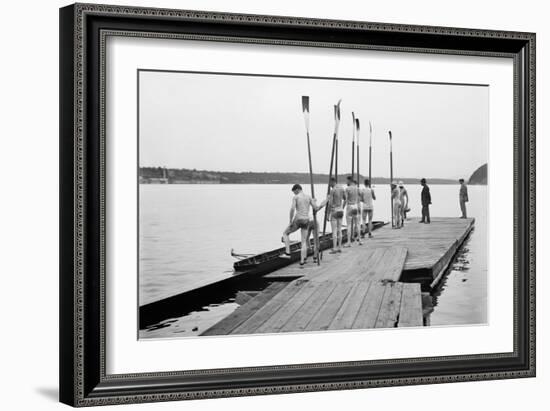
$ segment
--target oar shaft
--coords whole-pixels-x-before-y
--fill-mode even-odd
[[[351,179],[354,180],[355,180],[355,139],[353,139],[351,143]]]
[[[359,140],[357,137],[357,183],[358,187],[360,183],[360,151]]]
[[[393,158],[392,139],[392,135],[391,131],[389,131],[390,143],[390,204],[392,227],[395,225],[393,209],[392,189],[393,177]]]
[[[372,175],[371,177],[372,171],[372,146],[369,146],[369,181],[372,186]]]
[[[336,136],[335,149],[335,175],[336,183],[338,183],[338,136]]]
[[[332,177],[332,173],[333,169],[335,152],[336,138],[336,133],[334,133],[332,143],[331,156],[329,174],[329,181],[327,187],[327,200],[330,193],[330,184]],[[325,215],[323,225],[323,235],[325,235],[326,231],[327,219],[330,203],[329,205],[328,201],[325,207]]]
[[[314,234],[314,257],[316,258],[318,266],[320,264],[319,253],[319,243],[317,223],[317,213],[315,209],[313,209],[313,222],[314,226],[313,230]],[[308,129],[307,134],[307,142],[308,150],[309,168],[310,178],[311,194],[312,198],[315,198],[314,184],[312,166],[311,151],[309,131]]]
[[[369,181],[372,187],[372,125],[369,121]]]

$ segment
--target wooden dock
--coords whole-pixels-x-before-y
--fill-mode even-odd
[[[362,245],[354,244],[341,253],[333,254],[325,252],[320,267],[310,261],[304,268],[294,264],[264,276],[273,281],[266,289],[252,297],[231,314],[200,335],[248,334],[353,329],[423,326],[422,310],[421,281],[433,283],[439,279],[466,238],[473,228],[474,219],[434,218],[431,224],[419,224],[416,220],[407,222],[404,228],[396,229],[386,226],[377,231],[374,238],[364,240]]]
[[[471,218],[464,219],[456,218],[432,218],[431,224],[420,224],[417,219],[407,221],[404,227],[400,229],[393,229],[388,225],[383,227],[376,231],[373,239],[364,239],[364,244],[355,251],[356,245],[352,246],[355,252],[338,255],[336,261],[339,267],[339,260],[343,258],[355,260],[359,259],[366,250],[362,250],[362,246],[368,249],[377,248],[387,249],[393,247],[404,247],[407,251],[407,257],[405,261],[402,274],[397,280],[409,282],[422,282],[432,285],[438,281],[450,263],[453,257],[474,227],[475,220]],[[304,275],[298,265],[292,265],[264,276],[275,279],[285,277],[296,277]],[[323,263],[319,269],[311,264],[305,269],[306,271],[326,268],[326,264],[332,264],[334,259],[327,251],[323,255]]]

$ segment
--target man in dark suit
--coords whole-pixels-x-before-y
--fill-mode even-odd
[[[422,212],[422,219],[418,222],[425,223],[429,224],[430,222],[429,205],[431,205],[431,198],[430,191],[425,178],[422,178],[420,182],[422,186],[421,196]]]

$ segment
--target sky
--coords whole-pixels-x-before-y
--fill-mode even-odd
[[[313,173],[328,173],[334,127],[334,105],[341,99],[341,119],[339,131],[339,174],[351,173],[352,110],[360,121],[361,127],[359,137],[361,174],[368,173],[369,120],[372,124],[372,177],[389,177],[389,144],[388,131],[392,130],[394,177],[468,178],[481,165],[488,161],[489,86],[382,82],[358,80],[295,78],[141,71],[139,78],[139,143],[141,167],[156,166],[223,171],[309,172],[306,132],[301,103],[303,94],[310,96],[310,136]]]

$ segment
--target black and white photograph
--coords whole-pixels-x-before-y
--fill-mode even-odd
[[[488,323],[487,284],[493,273],[488,270],[488,199],[489,85],[402,81],[383,79],[286,76],[239,73],[174,71],[142,68],[137,71],[138,189],[138,339],[151,339],[354,330],[484,325]]]
[[[134,0],[125,5],[59,3],[57,42],[45,36],[28,38],[58,48],[59,59],[40,83],[45,91],[44,110],[27,110],[12,128],[23,134],[9,142],[25,147],[25,160],[14,156],[10,169],[20,173],[6,181],[26,193],[7,198],[22,214],[4,213],[19,233],[5,236],[10,243],[23,238],[25,255],[11,255],[16,264],[7,270],[6,316],[20,328],[3,327],[17,338],[7,339],[13,402],[30,399],[26,383],[32,376],[39,384],[35,397],[56,396],[61,403],[76,407],[117,405],[164,408],[179,400],[210,409],[353,408],[389,408],[388,391],[395,406],[419,409],[435,403],[454,410],[490,406],[516,410],[540,396],[544,382],[537,374],[536,340],[544,337],[537,325],[536,281],[536,223],[536,60],[545,57],[535,37],[546,32],[541,12],[529,20],[530,8],[478,3],[450,9],[432,1],[363,4],[249,3],[246,7],[212,0],[145,3]],[[43,383],[46,364],[29,373],[15,354],[19,349],[36,356],[39,364],[58,359],[53,388]],[[20,227],[53,204],[59,212],[42,220],[59,223],[40,239]],[[8,99],[12,105],[29,106],[17,78],[29,81],[44,74],[36,70],[22,77],[4,76],[24,100]],[[41,162],[58,169],[58,203],[39,193],[55,192]],[[45,47],[26,47],[35,62],[57,53]],[[44,131],[48,121],[59,128],[59,141],[46,143]],[[48,258],[59,266],[57,283],[43,273]],[[53,112],[51,85],[59,86],[58,116]],[[28,64],[5,65],[24,74]],[[57,313],[46,310],[58,295]],[[36,265],[27,276],[20,269],[27,264]],[[58,252],[49,248],[58,232]],[[29,135],[43,148],[30,147]]]

